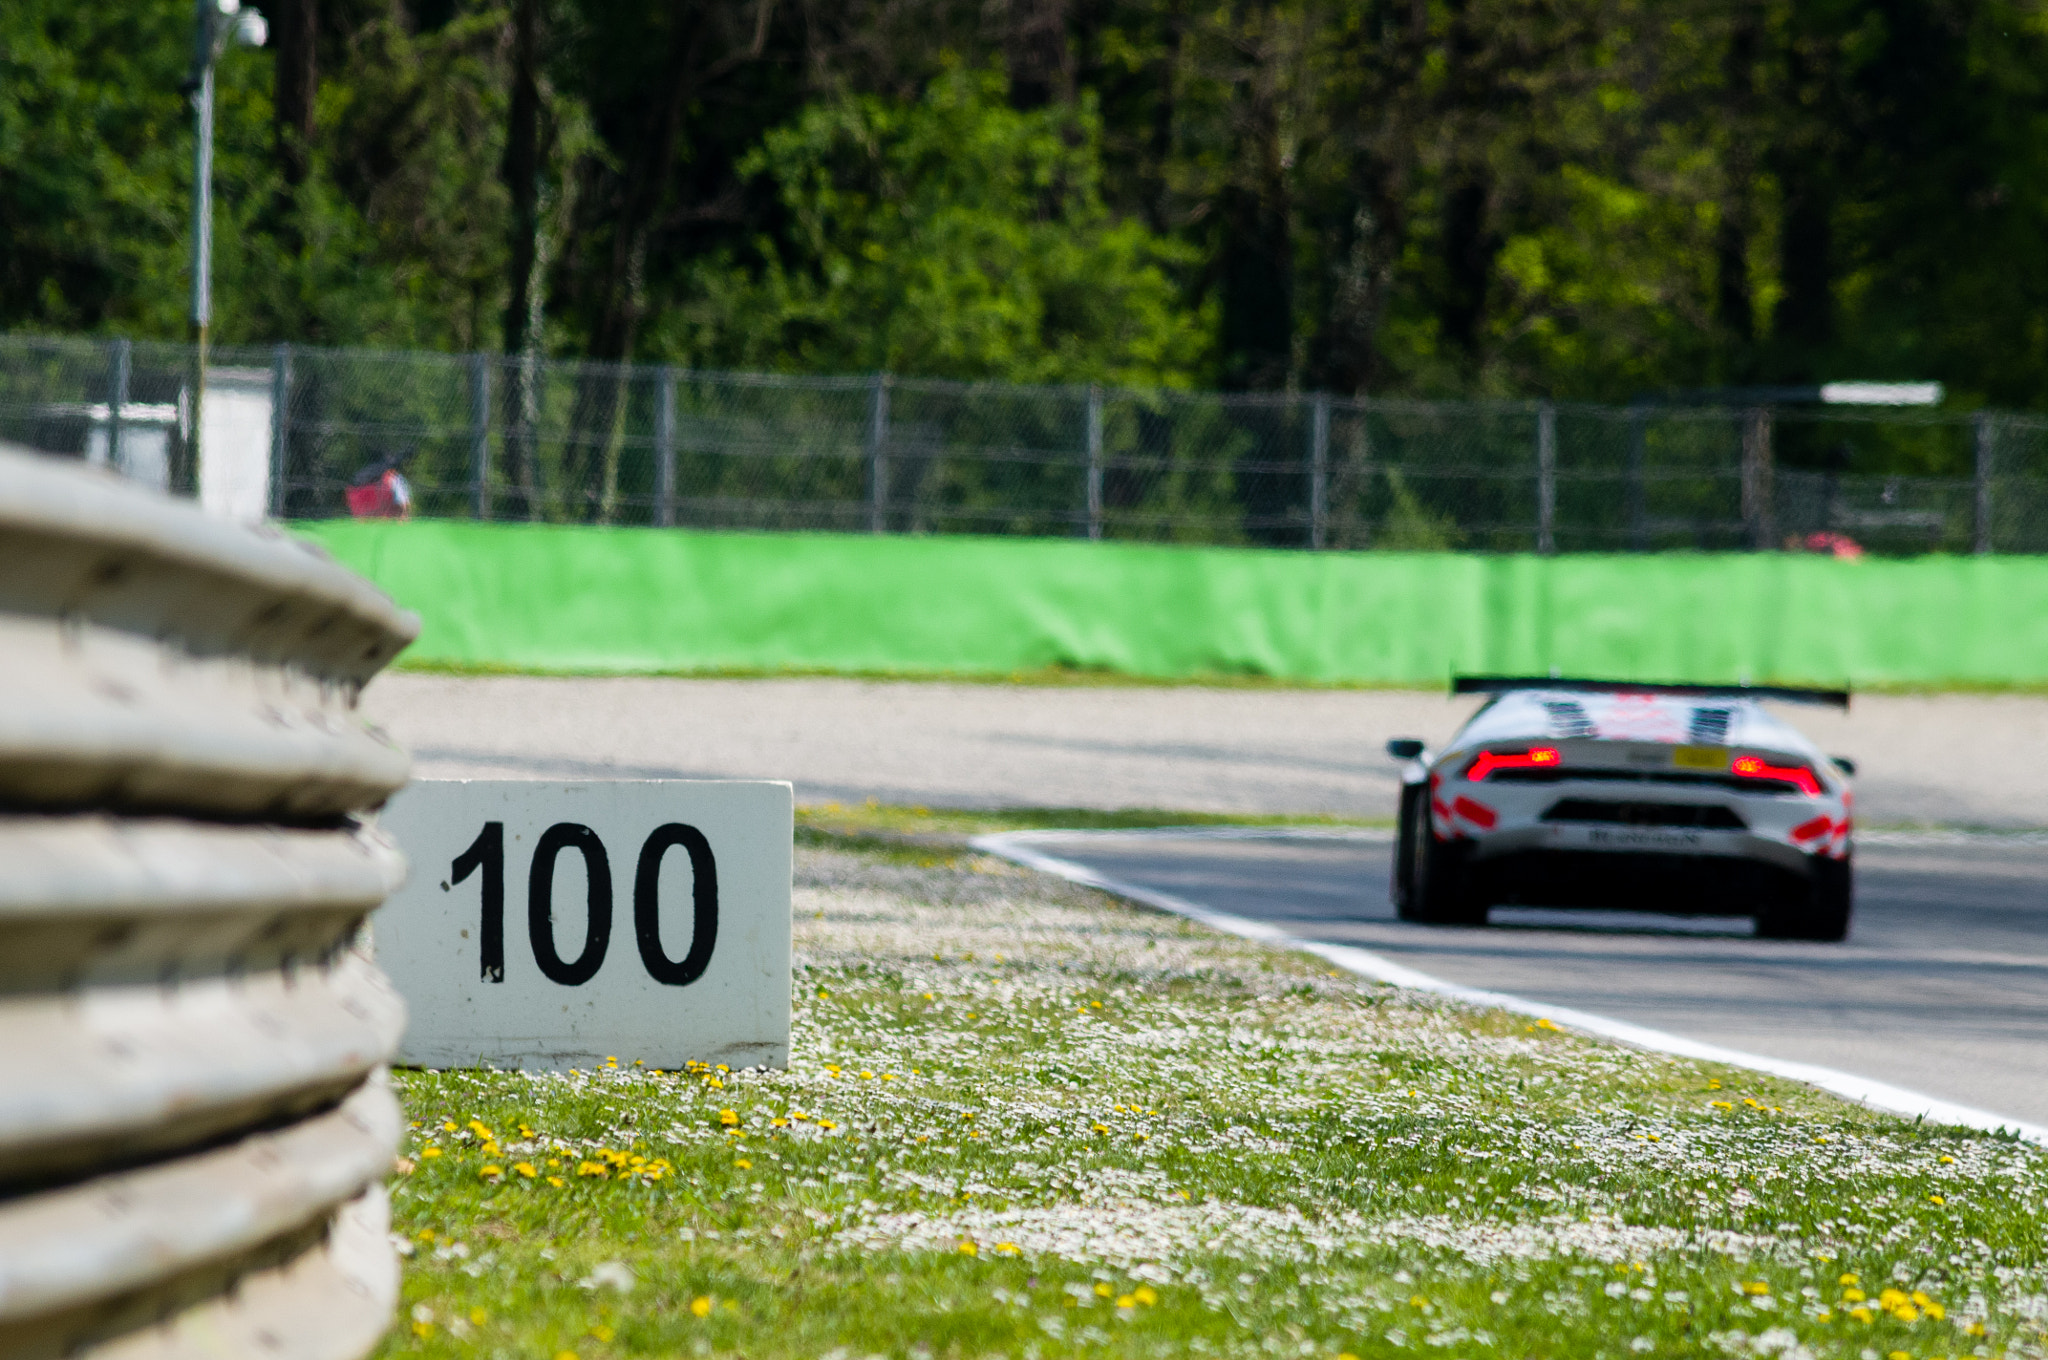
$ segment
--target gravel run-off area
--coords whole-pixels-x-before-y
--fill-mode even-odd
[[[414,1123],[394,1190],[395,1229],[409,1257],[403,1317],[386,1355],[971,1357],[1138,1356],[1729,1356],[1903,1358],[2045,1354],[2048,1151],[1991,1135],[1894,1120],[1767,1077],[1601,1044],[1547,1024],[1333,974],[1315,957],[1260,948],[980,856],[806,847],[797,856],[795,1036],[788,1071],[726,1072],[657,1053],[575,1073],[408,1072],[397,1083]]]
[[[1421,692],[1091,685],[1011,685],[800,679],[457,677],[399,672],[378,679],[366,693],[365,708],[415,754],[417,774],[429,778],[769,778],[793,780],[799,803],[862,802],[958,807],[1158,808],[1221,813],[1323,814],[1378,819],[1393,816],[1396,767],[1382,749],[1389,736],[1446,739],[1476,703]],[[1782,710],[1829,751],[1858,761],[1858,818],[1867,826],[1942,825],[2007,829],[2048,826],[2048,697],[2025,695],[1874,695],[1857,696],[1848,715],[1803,705]]]

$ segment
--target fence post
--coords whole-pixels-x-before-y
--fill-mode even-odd
[[[1327,393],[1316,393],[1312,401],[1310,439],[1310,549],[1319,551],[1326,547],[1328,511],[1328,455],[1331,402]]]
[[[892,379],[888,373],[877,373],[872,379],[867,446],[867,456],[869,468],[869,528],[871,533],[881,534],[887,531],[888,477],[887,450],[889,415],[889,395]]]
[[[96,464],[121,469],[120,443],[123,409],[128,400],[131,374],[132,342],[124,338],[111,342],[108,401],[107,443],[103,454],[91,460]]]
[[[1555,554],[1556,478],[1556,414],[1554,405],[1547,400],[1539,404],[1537,415],[1537,552],[1546,555]]]
[[[1980,410],[1973,418],[1974,430],[1975,475],[1974,552],[1980,556],[1993,552],[1992,528],[1992,484],[1996,446],[1996,417]]]
[[[271,372],[271,415],[268,514],[275,519],[284,519],[287,507],[286,479],[289,462],[290,403],[292,379],[290,345],[281,342],[273,348]]]
[[[676,374],[673,367],[664,365],[659,368],[655,432],[656,471],[657,478],[656,524],[662,527],[673,527],[675,520],[676,466],[675,423]]]
[[[1099,385],[1092,384],[1088,387],[1086,410],[1086,506],[1088,522],[1088,538],[1099,541],[1103,531],[1103,450],[1102,395]]]
[[[1772,547],[1776,536],[1772,500],[1772,420],[1769,408],[1757,407],[1746,411],[1743,416],[1741,482],[1742,515],[1749,548],[1760,551]]]
[[[489,485],[490,359],[482,353],[470,355],[470,484],[472,517],[480,521],[490,519],[492,509]]]

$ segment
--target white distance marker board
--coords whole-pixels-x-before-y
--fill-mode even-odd
[[[427,1067],[588,1068],[610,1056],[671,1070],[692,1059],[738,1067],[787,1065],[791,1019],[791,876],[794,792],[787,782],[663,781],[556,783],[529,781],[419,781],[395,796],[377,819],[411,861],[410,881],[372,918],[377,959],[407,1001],[411,1017],[398,1061]]]

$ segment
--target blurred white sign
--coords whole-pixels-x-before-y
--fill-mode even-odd
[[[421,781],[396,796],[378,819],[411,860],[411,881],[373,918],[377,957],[411,1008],[399,1061],[432,1067],[481,1065],[531,1069],[592,1067],[611,1057],[671,1070],[692,1059],[738,1067],[787,1064],[791,1014],[791,907],[792,785],[780,782],[653,781],[562,784],[530,781]]]

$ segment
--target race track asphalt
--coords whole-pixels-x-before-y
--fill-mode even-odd
[[[1496,909],[1496,924],[1477,928],[1410,925],[1396,920],[1387,894],[1390,837],[1220,839],[1143,833],[1034,840],[1034,848],[1110,877],[1280,927],[1302,938],[1358,946],[1440,979],[1612,1017],[1734,1049],[1830,1067],[2029,1122],[2048,1123],[2048,836],[1885,835],[1868,838],[1857,850],[1857,906],[1852,936],[1840,945],[1755,940],[1747,920]]]
[[[1377,819],[1393,816],[1399,774],[1383,745],[1390,736],[1448,739],[1477,702],[1421,692],[885,682],[827,678],[758,679],[467,677],[400,673],[379,677],[363,696],[366,710],[413,753],[420,777],[561,779],[766,778],[794,780],[798,803],[877,801],[954,808],[1047,807],[1167,809],[1216,813],[1323,813]],[[1782,711],[1826,750],[1856,759],[1860,826],[1942,825],[2016,829],[2048,826],[2048,695],[1859,695],[1849,714],[1805,706]]]
[[[1850,714],[1803,708],[1787,714],[1827,749],[1856,757],[1859,824],[2007,828],[2017,835],[1864,836],[1856,929],[1846,945],[1789,944],[1729,936],[1729,924],[1517,914],[1515,922],[1478,931],[1395,923],[1386,894],[1388,844],[1368,834],[1348,841],[1093,839],[1044,848],[1104,872],[1323,939],[1368,947],[1430,975],[1652,1026],[1728,1047],[1833,1067],[2039,1124],[2048,1120],[2048,837],[2025,832],[2048,824],[2048,696],[1859,695]],[[1408,692],[950,684],[807,679],[457,677],[399,674],[379,678],[364,703],[412,751],[423,778],[782,778],[794,780],[799,803],[875,800],[952,807],[1048,806],[1392,816],[1398,771],[1381,749],[1388,736],[1448,737],[1472,703]]]

